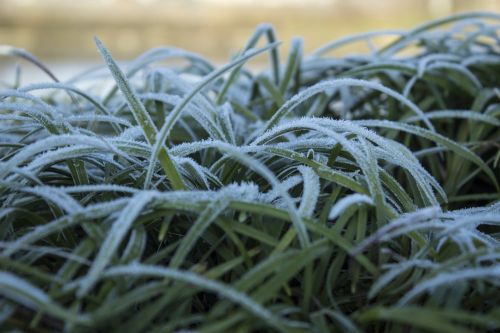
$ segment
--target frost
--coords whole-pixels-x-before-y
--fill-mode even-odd
[[[334,219],[338,217],[348,208],[353,205],[359,205],[363,203],[370,205],[373,205],[373,200],[369,196],[361,194],[351,194],[339,200],[332,208],[329,213],[328,217],[330,220]]]
[[[130,200],[126,207],[122,211],[108,232],[106,237],[94,261],[87,274],[80,284],[80,288],[77,293],[80,298],[84,296],[95,284],[112,257],[128,231],[129,231],[132,225],[144,208],[154,197],[156,193],[143,191],[134,195]]]
[[[66,192],[61,191],[56,188],[47,186],[35,186],[37,187],[25,188],[21,188],[20,191],[34,194],[41,197],[45,200],[53,203],[70,214],[79,212],[82,210],[82,206],[74,199],[70,196],[65,193]]]
[[[222,297],[210,324],[203,326],[205,304],[197,303],[195,316],[188,306],[178,309],[187,319],[171,325],[156,315],[153,326],[175,329],[224,327],[223,313],[234,309],[248,330],[327,330],[337,324],[353,333],[367,329],[366,322],[380,321],[380,330],[410,311],[390,306],[420,304],[423,298],[442,308],[436,314],[458,330],[466,325],[452,316],[472,293],[480,304],[499,283],[500,240],[495,232],[500,226],[496,143],[499,91],[495,86],[493,69],[500,61],[497,53],[498,15],[485,13],[457,14],[425,24],[407,32],[393,31],[372,32],[335,40],[304,59],[300,40],[294,40],[287,57],[279,57],[273,27],[263,24],[229,64],[216,68],[198,54],[167,47],[152,50],[120,68],[101,43],[97,44],[109,68],[89,70],[64,83],[42,83],[0,91],[0,235],[0,260],[9,272],[0,272],[0,298],[12,303],[0,317],[9,316],[20,305],[53,318],[65,328],[92,328],[94,321],[115,327],[111,318],[124,318],[137,307],[147,309],[153,296],[168,310],[172,299],[160,295],[162,287],[187,286],[193,290],[176,294],[182,304],[190,304],[205,291]],[[318,307],[314,300],[329,304],[354,294],[369,301],[371,307],[330,309]],[[337,57],[327,54],[353,42],[368,43],[369,54]],[[242,66],[246,61],[264,52],[269,53],[271,66],[259,73]],[[55,295],[67,295],[93,306],[67,310]],[[138,312],[127,323],[144,332],[150,328]],[[491,329],[478,309],[465,319],[474,318],[474,327]],[[371,42],[387,36],[395,37],[383,48]],[[289,315],[312,306],[318,309],[297,318]],[[303,296],[304,304],[295,304],[295,294]],[[45,322],[33,320],[34,331]],[[53,280],[46,291],[40,285]],[[253,49],[265,39],[263,48]],[[430,312],[425,307],[416,314]],[[445,297],[453,287],[452,298]],[[252,327],[252,318],[260,322]]]
[[[302,176],[295,175],[290,177],[289,177],[282,181],[281,184],[282,189],[288,191],[292,188],[300,184],[302,180]],[[264,193],[263,192],[260,196],[259,201],[270,203],[272,202],[280,196],[280,193],[274,189],[268,192]]]
[[[124,276],[131,277],[135,276],[140,277],[146,276],[153,277],[168,278],[185,282],[217,293],[242,306],[261,319],[275,327],[280,328],[281,320],[272,313],[263,307],[245,294],[217,281],[212,280],[192,272],[173,269],[156,266],[133,263],[127,266],[119,266],[108,269],[105,273],[106,276]]]
[[[319,178],[315,172],[309,167],[299,166],[298,169],[302,176],[303,180],[303,192],[301,202],[299,208],[299,213],[304,216],[309,218],[313,215],[318,199],[320,192],[320,187]]]
[[[296,95],[284,104],[273,116],[268,122],[263,129],[268,130],[275,126],[280,120],[300,104],[309,98],[321,92],[345,86],[357,86],[377,90],[390,96],[401,102],[410,108],[414,113],[418,115],[431,130],[434,131],[434,128],[425,116],[422,110],[412,102],[400,94],[393,90],[389,89],[382,85],[374,82],[362,80],[344,78],[346,79],[339,79],[320,82]]]
[[[58,187],[57,189],[66,193],[75,193],[96,192],[116,192],[135,193],[139,191],[138,189],[132,187],[124,186],[113,184],[99,184],[97,185],[83,185],[63,187]]]
[[[139,127],[141,126],[133,126],[126,129],[120,134],[120,138],[124,140],[135,140],[141,137],[143,137],[143,133],[141,128]]]
[[[401,306],[406,304],[420,294],[427,291],[431,291],[439,287],[451,286],[460,281],[477,279],[494,281],[498,282],[498,276],[500,276],[500,265],[490,267],[472,268],[459,270],[451,272],[444,272],[417,285],[404,296],[398,303]]]

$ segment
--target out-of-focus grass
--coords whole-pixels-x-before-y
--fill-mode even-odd
[[[331,56],[343,46],[385,36],[386,32],[346,37],[305,56],[302,39],[293,39],[288,50],[279,47],[277,35],[271,25],[260,25],[242,50],[228,64],[218,68],[198,54],[175,48],[154,48],[125,66],[119,66],[101,41],[96,43],[106,65],[62,83],[33,56],[17,48],[2,47],[5,56],[21,57],[40,67],[52,82],[22,86],[22,70],[0,90],[0,325],[2,329],[44,332],[159,332],[182,331],[221,332],[490,332],[499,331],[500,221],[499,185],[500,135],[499,57],[498,14],[473,13],[443,18],[397,34],[392,42],[355,56]],[[248,69],[245,64],[261,53],[269,54],[269,67],[260,73]]]

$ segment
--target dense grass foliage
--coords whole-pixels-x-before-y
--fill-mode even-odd
[[[280,57],[276,34],[269,25],[259,26],[242,51],[225,66],[216,67],[199,55],[170,47],[151,50],[128,64],[118,66],[102,42],[95,40],[106,66],[82,74],[61,84],[34,56],[17,48],[1,47],[2,54],[28,59],[55,80],[45,83],[22,86],[22,72],[0,90],[0,324],[3,330],[43,332],[161,332],[182,331],[225,332],[491,332],[500,330],[500,59],[499,14],[470,13],[430,22],[409,31],[374,32],[343,38],[304,57],[300,38],[292,41],[287,57]],[[369,43],[371,52],[337,58],[336,50],[352,43]],[[269,54],[269,68],[260,73],[247,69],[246,62],[260,54]],[[380,47],[380,37],[393,37],[391,41]]]

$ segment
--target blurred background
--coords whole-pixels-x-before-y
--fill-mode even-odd
[[[119,60],[131,60],[149,48],[164,45],[174,46],[200,53],[216,64],[224,62],[243,46],[257,24],[264,22],[272,23],[276,29],[278,39],[285,42],[281,48],[281,55],[285,57],[290,39],[294,36],[304,37],[306,52],[315,49],[331,40],[349,34],[377,29],[408,29],[426,20],[458,12],[484,10],[500,12],[500,0],[306,0],[0,0],[0,43],[23,48],[36,55],[63,79],[81,70],[101,62],[93,41],[93,36],[98,36]],[[0,81],[13,74],[16,60],[0,57]],[[30,80],[36,80],[38,74],[26,65]],[[362,50],[344,50],[349,52]]]

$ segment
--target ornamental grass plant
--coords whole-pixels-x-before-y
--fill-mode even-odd
[[[6,332],[378,332],[496,332],[500,331],[500,17],[493,13],[464,13],[429,22],[408,31],[376,31],[336,40],[310,54],[303,54],[303,41],[295,38],[285,56],[272,25],[260,25],[244,47],[224,66],[215,66],[201,55],[166,46],[148,51],[129,63],[118,64],[102,42],[95,40],[105,65],[61,83],[36,57],[23,50],[3,45],[1,55],[24,58],[47,73],[47,82],[23,85],[21,68],[13,81],[3,80],[0,92],[0,328]],[[355,43],[368,43],[370,52],[336,57],[339,48]],[[247,64],[261,54],[269,54],[268,67],[259,73]]]

